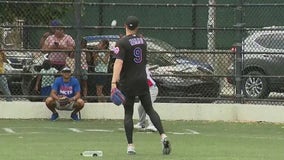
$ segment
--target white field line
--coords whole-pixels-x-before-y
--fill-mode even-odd
[[[99,129],[85,129],[85,131],[96,132],[115,132],[113,130],[109,130]]]
[[[196,135],[200,134],[200,133],[194,130],[188,129],[184,129],[187,131],[185,132],[167,132],[169,133],[177,135]]]
[[[8,133],[15,134],[16,133],[13,129],[9,128],[3,128],[4,131]]]
[[[77,133],[81,133],[82,131],[76,128],[67,128],[70,130]]]
[[[38,134],[42,132],[20,132],[22,133],[16,132],[18,133],[12,133],[14,134],[8,133],[6,133],[0,134],[0,136],[5,136],[18,135],[25,135],[34,134]]]
[[[194,130],[188,129],[184,129],[190,133],[195,134],[200,134],[200,133]]]
[[[18,135],[39,134],[44,132],[20,132],[22,133],[16,132],[10,128],[1,128],[7,133],[0,133],[0,136],[5,136]],[[239,138],[250,139],[269,139],[284,140],[284,137],[270,137],[252,136],[238,136]],[[188,129],[184,129],[187,131],[185,132],[166,132],[170,134],[181,135],[196,135],[200,134],[200,133],[194,130]],[[106,132],[116,132],[112,130],[94,129],[82,129],[85,131],[89,131]],[[49,129],[61,129],[63,128],[51,127],[15,127],[18,128],[31,128],[38,129],[42,128]],[[74,132],[79,133],[84,132],[79,129],[75,128],[67,128],[70,130]],[[201,134],[204,136],[211,137],[220,136],[218,135],[212,135],[208,134],[204,133],[206,134]],[[118,131],[124,131],[124,128],[118,128]],[[154,133],[152,132],[141,132],[141,131],[138,133]],[[231,137],[230,135],[226,135],[225,137]],[[284,126],[280,127],[283,128],[284,128]],[[236,136],[231,136],[234,137]],[[13,128],[15,128],[14,126]]]
[[[123,128],[118,128],[119,131],[125,131],[125,129]]]
[[[192,133],[180,132],[166,132],[169,133],[176,135],[192,135]]]
[[[200,134],[200,133],[194,130],[188,129],[184,129],[187,131],[185,132],[166,132],[170,134],[181,135],[196,135]],[[156,133],[154,132],[149,131],[149,132],[145,130],[138,130],[138,133]],[[119,131],[124,131],[124,128],[118,128]]]

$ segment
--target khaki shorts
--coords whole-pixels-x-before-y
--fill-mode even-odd
[[[55,108],[59,110],[70,110],[70,111],[74,109],[74,103],[76,102],[71,102],[63,106],[60,106],[60,103],[57,101],[55,102],[56,104]]]

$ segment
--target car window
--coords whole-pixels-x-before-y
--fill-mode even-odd
[[[277,49],[284,49],[284,33],[273,33],[269,34],[266,34],[262,35],[255,39],[255,42],[262,46],[266,48]]]

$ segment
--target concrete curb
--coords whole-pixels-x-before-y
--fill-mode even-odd
[[[259,105],[241,104],[209,104],[173,103],[155,103],[154,108],[159,114],[162,120],[199,120],[222,121],[256,121],[275,122],[284,123],[284,107],[282,106]],[[0,119],[28,119],[37,118],[46,119],[50,117],[51,113],[45,106],[44,102],[30,102],[22,101],[10,102],[0,101]],[[123,119],[124,115],[123,116],[124,110],[122,106],[116,106],[111,103],[86,103],[85,107],[81,112],[82,119]],[[63,118],[70,118],[70,111],[59,111],[60,117]],[[134,115],[134,119],[138,119],[137,105],[135,105]]]

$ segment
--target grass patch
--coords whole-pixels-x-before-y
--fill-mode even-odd
[[[175,160],[278,160],[283,160],[284,154],[283,150],[284,146],[284,131],[283,124],[264,123],[239,123],[219,122],[197,121],[163,121],[164,127],[167,132],[172,144],[172,154],[168,156],[162,155],[160,140],[158,133],[153,133],[134,131],[134,142],[136,146],[137,155],[132,156],[126,155],[126,138],[124,133],[122,120],[83,120],[76,122],[61,119],[55,122],[51,122],[47,120],[32,119],[34,120],[0,120],[0,137],[1,159],[11,160],[85,160],[90,158],[81,156],[80,153],[86,150],[103,150],[103,157],[96,158],[107,160]]]

